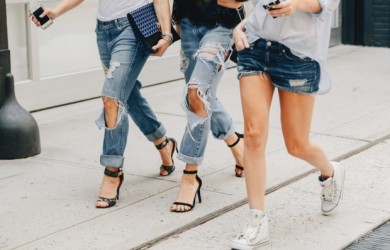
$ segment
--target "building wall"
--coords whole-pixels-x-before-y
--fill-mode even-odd
[[[342,20],[342,41],[344,44],[348,44],[383,47],[390,47],[390,0],[342,0],[343,11]]]
[[[44,31],[38,28],[29,20],[29,10],[34,8],[37,0],[6,0],[7,6],[7,15],[9,46],[11,53],[11,71],[15,77],[17,98],[23,107],[30,111],[38,110],[88,99],[99,97],[104,77],[96,45],[95,28],[96,23],[95,16],[98,0],[87,0],[75,9],[54,20],[54,24]],[[162,83],[182,78],[182,74],[179,70],[180,60],[179,56],[180,41],[170,47],[163,58],[151,57],[139,77],[144,86]],[[334,19],[331,45],[340,44],[340,12],[336,12]],[[44,7],[54,7],[60,0],[40,0]],[[246,7],[249,12],[252,4],[248,3]]]
[[[363,42],[364,40],[364,45],[382,47],[390,47],[390,0],[370,0],[365,2],[364,3],[364,30],[365,32]]]
[[[37,110],[87,99],[99,97],[104,76],[96,44],[95,28],[96,24],[95,14],[97,7],[98,0],[91,0],[85,1],[78,7],[55,20],[52,26],[45,30],[35,27],[28,17],[30,9],[34,8],[36,0],[6,0],[9,47],[11,54],[11,71],[15,77],[17,97],[22,106],[31,111]],[[179,70],[179,56],[180,44],[176,43],[170,47],[163,58],[150,57],[149,61],[141,74],[140,79],[144,86],[170,81],[182,78],[182,74]],[[60,1],[56,0],[42,0],[42,5],[48,7],[53,7]]]

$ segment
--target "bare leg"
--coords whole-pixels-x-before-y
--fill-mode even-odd
[[[243,76],[240,80],[240,88],[245,127],[244,131],[245,135],[245,141],[244,160],[246,184],[249,205],[251,209],[264,210],[266,171],[265,150],[268,137],[269,119],[269,112],[273,94],[274,92],[274,88],[270,81],[270,77],[266,74],[261,75]]]
[[[181,180],[180,188],[179,193],[176,199],[177,202],[192,204],[193,202],[194,196],[199,185],[196,179],[196,175],[192,174],[191,175],[187,174],[183,174]],[[204,107],[202,100],[200,100],[197,93],[198,89],[190,85],[189,84],[188,93],[188,97],[189,107],[191,111],[195,113],[201,117],[205,118],[207,117],[207,113]],[[186,211],[190,209],[190,206],[181,205],[177,205],[173,204],[170,209],[172,211]],[[198,165],[187,164],[184,170],[193,171],[198,170]]]
[[[176,199],[176,201],[184,203],[192,204],[194,199],[194,196],[196,192],[199,185],[199,184],[196,179],[195,174],[183,174],[181,180],[179,193]],[[173,204],[170,209],[172,211],[186,211],[190,209],[190,207],[189,206]],[[185,168],[185,170],[192,171],[194,171],[198,169],[198,165],[195,165],[187,164]]]
[[[292,155],[306,161],[317,168],[325,178],[333,176],[333,169],[328,158],[322,149],[315,143],[310,140],[310,130],[315,99],[315,95],[310,95],[294,93],[279,90],[282,128],[285,142],[288,152]]]

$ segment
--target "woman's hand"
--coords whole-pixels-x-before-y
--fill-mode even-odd
[[[290,16],[292,15],[297,11],[303,11],[309,13],[317,13],[321,12],[322,9],[320,4],[318,0],[286,0],[278,4],[272,6],[272,7],[268,12],[271,16],[276,17]]]
[[[42,17],[43,17],[47,15],[49,17],[53,20],[59,16],[59,14],[54,10],[55,9],[45,8],[43,13],[39,16]],[[31,10],[29,16],[30,18],[31,16],[31,19],[37,27],[40,27],[41,25],[39,21],[32,15]]]
[[[171,44],[171,41],[166,40],[161,38],[158,43],[154,46],[151,48],[155,51],[157,51],[152,55],[160,57],[164,54],[167,49]]]
[[[233,31],[233,35],[235,46],[237,51],[240,51],[250,47],[248,41],[247,37],[244,31],[244,27],[245,23],[243,20]]]
[[[273,16],[274,17],[280,17],[293,15],[298,9],[298,2],[300,1],[291,0],[287,0],[285,1],[280,3],[272,6],[272,8],[268,10],[269,15]]]

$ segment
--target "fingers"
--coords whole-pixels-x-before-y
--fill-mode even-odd
[[[56,15],[54,11],[50,9],[46,8],[39,17],[42,18],[46,16],[50,17],[53,21],[55,19]],[[33,16],[31,10],[29,10],[29,15],[28,15],[36,26],[39,27],[41,26],[40,22],[36,19],[34,15]]]
[[[250,47],[246,34],[240,29],[236,29],[234,33],[234,40],[237,51],[240,51]]]
[[[249,44],[247,40],[248,39],[242,39],[238,40],[235,44],[237,51],[241,51],[247,48],[249,48]]]
[[[287,0],[278,4],[273,5],[272,8],[268,9],[268,14],[274,17],[279,17],[288,16],[292,15],[295,11],[296,9],[293,1],[289,0]]]
[[[41,26],[40,22],[33,16],[30,10],[29,9],[29,13],[28,17],[31,18],[31,19],[36,26],[39,27]]]
[[[153,45],[152,49],[157,52],[153,54],[153,56],[157,56],[161,57],[165,52],[171,43],[168,41],[164,39],[160,39],[158,43],[154,46]]]
[[[46,15],[50,17],[50,10],[48,9],[44,9],[44,10],[40,16],[42,18],[46,16]]]

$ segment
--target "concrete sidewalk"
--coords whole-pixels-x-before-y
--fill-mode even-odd
[[[101,100],[97,99],[34,113],[40,127],[42,152],[39,156],[21,160],[0,161],[0,188],[3,205],[0,209],[0,249],[135,249],[151,247],[155,249],[229,249],[230,240],[240,229],[243,222],[238,219],[247,211],[244,179],[234,177],[234,160],[223,142],[210,138],[206,154],[206,159],[200,170],[200,175],[203,181],[202,193],[203,203],[197,204],[193,211],[183,214],[169,213],[169,207],[177,196],[183,163],[176,159],[177,169],[170,177],[159,177],[159,157],[155,149],[132,123],[125,158],[125,181],[121,190],[121,198],[115,207],[108,209],[94,209],[94,202],[98,194],[103,168],[99,167],[99,156],[101,151],[102,131],[98,131],[93,122],[98,116],[102,107]],[[271,112],[269,143],[267,149],[268,164],[267,175],[267,212],[270,218],[271,242],[263,249],[341,249],[390,218],[390,49],[347,46],[331,47],[327,67],[333,79],[333,90],[326,95],[318,97],[312,125],[312,137],[323,146],[331,159],[343,161],[347,169],[346,190],[344,204],[337,215],[330,217],[321,217],[319,207],[319,188],[312,168],[306,163],[292,158],[286,153],[280,127],[278,98],[276,94]],[[168,131],[168,135],[180,140],[186,124],[186,117],[180,106],[184,84],[183,80],[146,88],[142,90]],[[219,87],[219,97],[232,115],[238,131],[244,129],[235,68],[226,72]]]

